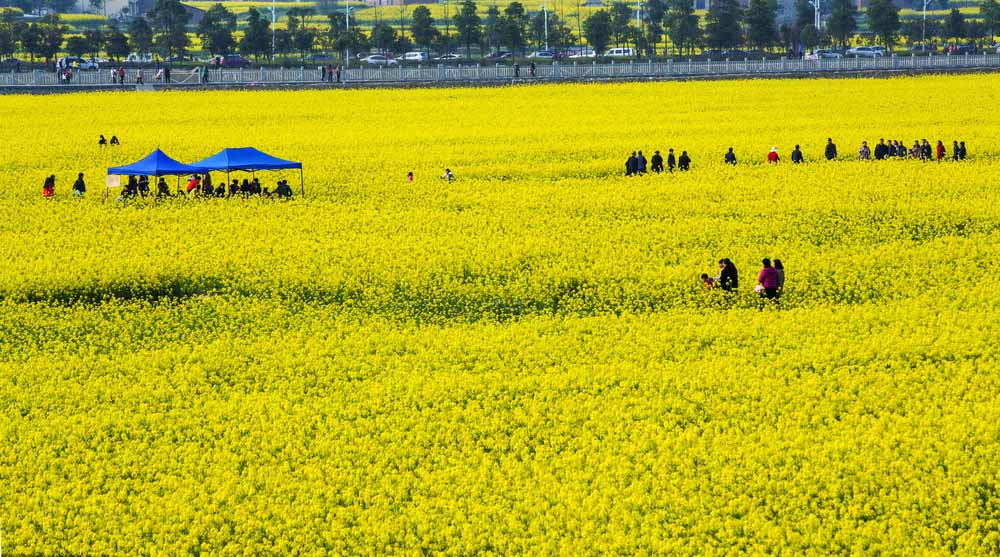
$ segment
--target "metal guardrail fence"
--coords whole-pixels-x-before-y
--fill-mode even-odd
[[[914,70],[960,68],[1000,68],[1000,54],[981,54],[913,56],[893,56],[876,58],[802,59],[684,60],[615,62],[605,63],[558,63],[537,65],[533,75],[526,63],[517,70],[512,65],[420,66],[367,67],[342,70],[341,81],[348,83],[408,83],[491,82],[515,80],[581,80],[594,79],[745,75],[816,74],[843,72],[889,70]],[[209,69],[204,76],[197,70],[175,68],[171,73],[170,85],[233,84],[301,84],[321,81],[322,71],[318,68],[299,68]],[[96,71],[76,71],[68,83],[61,81],[55,73],[37,70],[30,72],[0,74],[0,87],[41,87],[136,86],[136,70],[126,71],[124,85],[115,82],[110,68]],[[161,84],[156,78],[156,69],[141,70],[145,86]]]

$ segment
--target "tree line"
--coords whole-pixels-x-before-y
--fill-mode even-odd
[[[482,16],[475,0],[463,0],[454,15],[437,21],[426,6],[414,7],[407,25],[401,13],[398,27],[384,17],[366,31],[350,20],[353,14],[334,9],[325,15],[325,27],[315,24],[316,10],[296,7],[285,12],[286,28],[271,30],[271,21],[255,8],[249,8],[242,34],[237,33],[237,15],[221,4],[211,6],[194,29],[206,54],[219,55],[238,53],[260,60],[273,54],[305,56],[316,49],[345,53],[366,51],[395,52],[417,49],[449,52],[458,47],[471,59],[473,47],[483,53],[505,50],[523,54],[530,47],[544,47],[557,51],[580,43],[581,36],[594,51],[601,54],[610,46],[634,48],[639,55],[656,56],[668,39],[673,53],[692,53],[697,49],[728,51],[749,47],[763,51],[774,48],[809,49],[825,44],[849,44],[857,31],[857,15],[853,0],[830,0],[821,31],[814,25],[815,10],[808,0],[796,0],[792,23],[778,25],[775,0],[750,0],[745,8],[736,0],[714,0],[703,19],[698,17],[690,0],[645,0],[637,18],[632,3],[618,2],[576,20],[576,29],[556,13],[528,12],[518,0],[501,9],[491,4]],[[32,59],[52,59],[61,52],[76,56],[105,54],[116,61],[131,53],[156,53],[165,58],[185,55],[191,45],[190,14],[178,0],[157,0],[147,16],[134,18],[123,28],[113,22],[102,29],[90,29],[71,35],[55,13],[26,24],[13,9],[0,11],[0,59],[22,51]],[[991,38],[1000,30],[1000,4],[995,0],[983,0],[979,19],[969,20],[955,7],[944,20],[903,20],[893,0],[870,0],[864,14],[870,31],[879,42],[891,48],[901,35],[914,43],[924,37],[955,40]]]

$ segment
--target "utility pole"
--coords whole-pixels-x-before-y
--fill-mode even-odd
[[[275,57],[276,43],[275,27],[276,25],[276,1],[272,0],[272,20],[271,24],[272,34],[272,54],[271,58],[273,63]]]
[[[930,0],[923,0],[923,8],[922,27],[921,49],[926,52],[926,30],[927,8]]]
[[[548,33],[547,5],[547,0],[543,0],[543,11],[544,27],[545,49],[547,51],[549,50]]]

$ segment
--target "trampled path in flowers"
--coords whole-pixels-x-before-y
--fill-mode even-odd
[[[1000,126],[995,76],[894,79],[578,85],[475,90],[177,93],[0,97],[0,404],[1,527],[5,553],[49,555],[306,554],[803,554],[996,554],[1000,532],[1000,413],[997,378]],[[138,159],[157,146],[183,162],[245,144],[305,163],[306,196],[289,202],[234,199],[102,202],[104,168]],[[857,145],[880,139],[966,141],[970,158],[961,162],[856,161]],[[672,148],[692,154],[690,173],[622,177],[627,153]],[[782,258],[789,282],[779,308],[764,309],[750,289],[764,256]],[[724,256],[738,264],[742,285],[736,296],[703,290],[697,277]],[[801,143],[808,164],[763,164],[773,144],[786,156]],[[73,200],[69,186],[79,170],[88,178],[87,197]],[[839,143],[842,160],[819,161],[827,136]],[[57,174],[56,199],[41,199],[41,181]],[[98,149],[99,133],[121,137],[121,148]],[[735,169],[721,162],[730,145],[742,161]],[[261,174],[264,185],[297,175]],[[445,167],[456,172],[455,183],[438,179]]]

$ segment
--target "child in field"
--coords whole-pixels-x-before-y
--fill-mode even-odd
[[[702,282],[705,289],[712,289],[715,283],[715,279],[711,277],[706,273],[702,273],[701,278]]]

